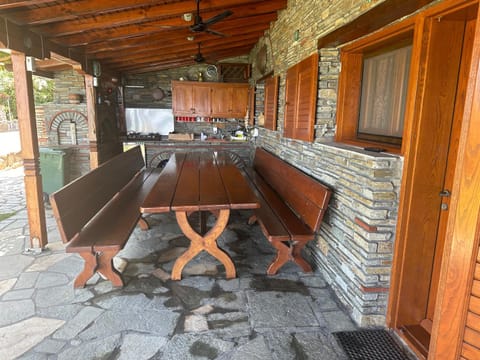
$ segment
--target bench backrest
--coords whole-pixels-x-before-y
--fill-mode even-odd
[[[140,170],[144,168],[144,162],[140,147],[137,146],[123,153],[116,156],[55,192],[50,195],[50,199],[54,213],[63,242],[67,244],[76,234],[80,232],[84,225],[98,213],[107,202],[111,199],[124,187],[129,183]]]
[[[328,204],[331,194],[331,190],[327,187],[308,175],[274,155],[261,148],[257,148],[255,153],[254,162],[254,168],[262,177],[280,196],[297,215],[300,218],[314,231],[318,231]]]

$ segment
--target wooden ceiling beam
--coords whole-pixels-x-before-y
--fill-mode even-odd
[[[103,52],[112,52],[110,51],[118,52],[126,49],[138,47],[146,45],[157,44],[159,47],[164,46],[168,46],[174,43],[182,46],[190,42],[185,38],[192,33],[188,32],[181,34],[177,30],[172,33],[161,33],[150,36],[134,37],[127,39],[113,41],[94,45],[86,47],[85,52],[91,57],[95,57]],[[266,30],[270,26],[267,24],[251,24],[248,28],[244,28],[245,30],[237,28],[230,29],[232,31],[242,31],[239,33],[245,33]],[[207,41],[207,39],[216,40],[220,40],[221,38],[214,35],[206,34],[201,34],[196,37],[195,41]],[[229,32],[229,29],[225,28],[225,32]]]
[[[135,8],[155,5],[158,2],[153,0],[103,0],[99,1],[83,0],[73,2],[57,4],[53,4],[47,7],[42,7],[25,10],[15,10],[8,13],[9,17],[22,24],[35,25],[40,25],[63,21],[75,20],[82,16],[93,15],[100,13],[124,10],[131,10]]]
[[[120,26],[136,23],[140,23],[152,19],[180,17],[184,12],[193,12],[190,10],[186,10],[178,4],[188,3],[191,9],[192,1],[184,2],[164,5],[152,6],[148,8],[140,8],[129,11],[122,11],[97,15],[69,21],[42,25],[35,27],[37,31],[50,36],[60,36],[79,33],[99,28],[104,28]],[[270,8],[273,12],[276,7],[281,8],[286,2],[286,0],[271,0],[267,2],[255,0],[211,0],[210,2],[216,7],[223,8],[241,6],[242,9],[250,9],[251,13],[255,13],[257,7],[266,6]],[[209,10],[205,11],[201,11],[201,15],[206,19],[219,13],[217,10]]]
[[[130,25],[120,27],[113,29],[90,31],[65,37],[60,40],[63,44],[70,46],[77,46],[87,44],[92,45],[104,41],[112,41],[132,37],[132,34],[149,36],[149,34],[170,31],[175,31],[179,32],[183,30],[189,35],[196,35],[187,29],[189,25],[178,17],[178,29],[174,27],[172,29],[162,28],[161,22],[148,22],[140,24]],[[225,20],[215,25],[215,30],[224,31],[231,27],[249,26],[260,22],[265,23],[269,23],[277,19],[277,11],[273,12],[261,13],[253,15],[237,12],[237,17],[230,20]],[[164,21],[171,23],[172,19]]]
[[[160,62],[156,64],[155,63],[151,63],[143,65],[142,64],[138,64],[131,66],[127,65],[123,67],[116,69],[120,72],[125,73],[143,73],[164,70],[172,68],[197,64],[192,58],[190,61],[173,61],[168,63]],[[213,54],[213,56],[210,54],[206,54],[204,55],[206,59],[205,63],[220,63],[217,61],[213,62],[209,61],[209,57],[213,57],[221,59],[221,60],[242,55],[243,55],[250,50],[247,48],[238,48],[228,52],[222,53]]]
[[[4,10],[17,8],[26,7],[34,5],[44,4],[56,2],[56,0],[36,0],[22,1],[4,0],[0,0],[0,10]]]
[[[175,52],[166,50],[161,52],[156,51],[152,51],[130,55],[123,56],[109,59],[101,62],[106,65],[109,66],[115,66],[115,64],[127,63],[138,60],[147,61],[173,58],[180,58],[184,57],[191,58],[198,52],[198,48],[197,44],[191,44],[191,46],[182,48],[181,50]],[[248,47],[252,48],[258,39],[258,37],[249,37],[251,38],[239,39],[233,42],[220,44],[214,44],[205,46],[201,45],[201,54],[210,52],[226,50],[230,48],[241,47]]]
[[[173,45],[166,47],[159,48],[152,46],[147,47],[143,46],[137,48],[121,56],[113,56],[110,53],[108,57],[97,59],[106,64],[122,61],[124,62],[132,59],[151,56],[151,55],[166,56],[173,54],[180,56],[184,53],[195,54],[198,50],[198,43],[194,42],[183,45],[180,50],[177,45]],[[251,44],[255,44],[263,32],[252,32],[236,38],[232,41],[231,39],[225,39],[220,42],[201,42],[201,51],[211,48],[225,48],[241,42]]]

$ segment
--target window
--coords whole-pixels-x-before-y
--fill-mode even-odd
[[[411,55],[411,44],[400,48],[383,52],[370,56],[365,56],[363,63],[362,89],[361,94],[357,136],[360,139],[371,140],[395,144],[401,144],[404,120],[405,101],[407,92],[409,68]]]
[[[401,148],[403,135],[408,83],[410,72],[413,32],[411,28],[404,29],[394,32],[390,31],[386,34],[376,34],[361,40],[342,49],[341,58],[342,68],[339,84],[339,93],[337,105],[337,131],[336,140],[360,146],[370,146],[380,147],[393,152],[399,152]]]

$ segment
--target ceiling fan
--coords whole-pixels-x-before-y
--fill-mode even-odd
[[[216,15],[209,19],[204,21],[200,15],[200,0],[196,0],[197,8],[196,13],[194,17],[194,23],[189,27],[190,31],[195,33],[204,32],[223,37],[227,35],[208,28],[209,26],[214,24],[232,15],[234,13],[230,10],[227,10],[217,15]]]

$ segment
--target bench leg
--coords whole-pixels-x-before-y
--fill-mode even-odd
[[[302,250],[305,246],[307,242],[295,242],[293,245],[293,249],[292,253],[293,261],[299,265],[303,270],[305,272],[312,272],[312,269],[309,263],[303,258],[302,254]]]
[[[113,263],[113,257],[117,256],[118,250],[114,250],[112,251],[103,251],[97,253],[97,262],[98,266],[96,271],[102,275],[111,282],[114,287],[124,287],[124,282],[122,278],[120,273],[114,268]]]
[[[141,230],[145,231],[150,229],[150,226],[146,219],[142,216],[141,216],[138,221],[138,224]]]
[[[291,258],[290,253],[291,250],[290,247],[281,241],[272,241],[271,243],[273,247],[277,248],[277,253],[275,258],[271,264],[269,266],[267,270],[267,274],[270,275],[275,275],[280,268]]]
[[[97,262],[96,255],[91,252],[80,252],[79,254],[84,260],[84,267],[82,271],[76,278],[74,282],[74,288],[84,288],[88,280],[95,274],[97,267]]]

